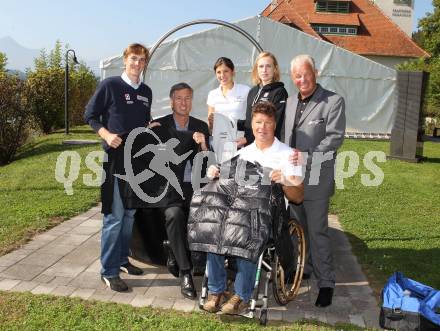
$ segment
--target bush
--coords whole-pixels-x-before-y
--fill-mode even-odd
[[[95,91],[97,86],[98,80],[91,70],[86,66],[84,64],[80,64],[78,67],[74,67],[70,74],[69,97],[69,119],[71,125],[84,125],[84,115],[85,107]]]
[[[61,41],[57,41],[53,50],[47,55],[46,51],[42,50],[40,56],[35,59],[35,70],[28,71],[27,90],[30,105],[33,115],[37,120],[40,128],[43,133],[47,134],[53,131],[64,127],[64,116],[65,60],[63,60],[63,53]],[[84,109],[89,99],[95,91],[97,83],[97,79],[92,72],[85,64],[75,65],[70,57],[69,62],[69,121],[70,125],[80,125],[84,124],[83,117]],[[65,45],[64,56],[67,49],[69,45]]]
[[[4,73],[0,73],[0,165],[8,164],[16,153],[19,147],[25,143],[29,134],[29,125],[30,113],[25,104],[24,93],[25,95],[25,84],[18,77],[10,75]]]
[[[47,134],[57,129],[64,127],[64,71],[59,68],[50,68],[46,69],[39,69],[34,72],[29,72],[26,84],[27,97],[29,106],[31,111],[43,133]]]

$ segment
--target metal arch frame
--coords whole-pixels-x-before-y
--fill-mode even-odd
[[[143,75],[143,81],[145,81],[146,76],[145,74],[148,68],[148,64],[159,46],[171,35],[176,32],[182,29],[193,25],[204,24],[211,24],[223,26],[227,27],[239,33],[249,40],[257,49],[259,52],[263,52],[263,49],[257,41],[247,32],[241,28],[235,25],[221,20],[211,19],[199,19],[201,20],[196,20],[185,23],[180,25],[169,31],[164,35],[154,44],[150,50],[150,54],[149,57],[148,62],[145,67]]]

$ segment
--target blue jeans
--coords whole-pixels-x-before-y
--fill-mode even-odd
[[[241,258],[236,257],[235,259],[237,267],[237,272],[234,284],[234,291],[246,304],[251,298],[255,283],[257,264]],[[207,255],[208,281],[208,288],[210,293],[217,294],[224,292],[226,290],[227,274],[224,265],[225,256],[209,253]]]
[[[118,185],[118,180],[115,178],[112,206],[112,213],[104,215],[101,239],[101,265],[102,263],[101,275],[109,278],[113,278],[119,276],[120,266],[128,262],[129,248],[136,209],[125,209],[120,196]]]

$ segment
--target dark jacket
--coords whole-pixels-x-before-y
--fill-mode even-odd
[[[285,206],[284,195],[281,185],[271,183],[267,173],[258,165],[235,157],[230,161],[229,176],[212,181],[199,191],[194,193],[191,204],[188,222],[188,239],[190,250],[201,251],[224,255],[241,257],[256,262],[272,237],[282,260],[287,271],[293,269],[293,247],[287,228],[287,214]],[[257,182],[247,184],[242,181],[249,181],[253,178],[257,178]],[[238,176],[239,172],[245,176]]]
[[[277,109],[276,114],[276,127],[275,136],[279,139],[281,139],[281,130],[283,125],[286,102],[288,94],[284,86],[283,82],[274,82],[261,87],[259,85],[255,86],[249,91],[247,99],[246,119],[244,125],[245,136],[247,141],[246,145],[250,144],[254,141],[254,137],[252,132],[251,123],[251,118],[252,108],[256,103],[264,101],[268,101],[273,103]]]
[[[144,147],[150,144],[158,146],[159,150],[163,150],[169,140],[175,137],[180,143],[172,149],[176,155],[180,156],[188,152],[191,152],[184,160],[176,164],[171,161],[167,162],[163,166],[169,168],[176,177],[181,188],[183,188],[184,171],[187,161],[190,161],[192,166],[194,156],[198,153],[199,147],[194,141],[192,137],[195,131],[204,133],[207,142],[208,128],[206,123],[193,117],[189,118],[188,131],[178,131],[175,126],[174,120],[172,114],[167,116],[154,120],[162,125],[151,129],[163,144],[159,146],[157,139],[153,135],[146,133],[138,136],[133,144],[131,153],[132,157],[131,161],[134,175],[138,174],[147,169],[153,172],[150,178],[139,184],[141,191],[147,195],[157,201],[146,201],[136,194],[127,182],[122,183],[120,186],[121,197],[126,208],[157,208],[181,205],[185,203],[181,196],[171,184],[169,179],[150,169],[150,164],[155,156],[153,153],[149,152],[135,158],[133,156]],[[163,198],[159,198],[163,193]]]

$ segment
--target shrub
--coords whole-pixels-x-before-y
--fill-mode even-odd
[[[47,69],[41,69],[34,72],[29,72],[26,84],[27,97],[30,110],[37,121],[43,133],[47,134],[64,126],[64,71],[59,68],[49,68]]]
[[[29,130],[28,126],[30,117],[30,113],[25,104],[24,93],[25,95],[25,84],[16,76],[0,73],[0,165],[8,164],[18,150],[18,148],[24,144],[28,138]]]

